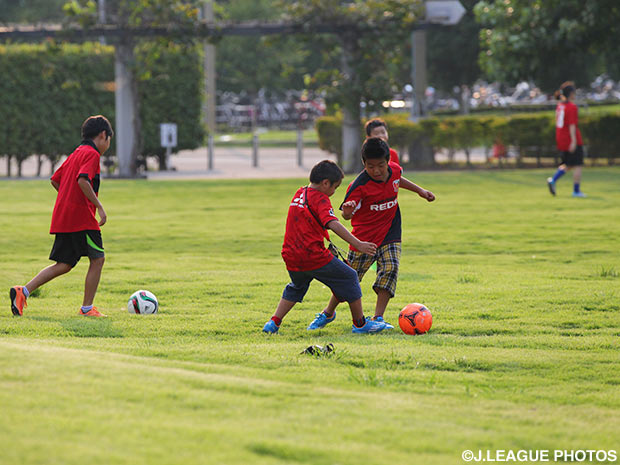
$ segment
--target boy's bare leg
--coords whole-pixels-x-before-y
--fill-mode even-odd
[[[104,264],[105,258],[101,257],[102,258],[90,258],[90,263],[85,282],[83,306],[91,306],[93,303],[100,279],[102,268]]]
[[[274,314],[274,316],[282,320],[286,315],[293,307],[296,303],[297,302],[290,301],[283,298],[282,298],[279,303]]]
[[[332,294],[332,295],[327,305],[323,311],[323,312],[328,318],[332,317],[335,311],[335,310],[339,303],[338,299]]]
[[[391,297],[390,292],[384,289],[377,289],[377,299],[375,311],[375,317],[383,317],[387,306]]]
[[[362,307],[362,300],[361,298],[357,300],[349,303],[350,309],[352,316],[353,321],[356,322],[360,322],[364,320],[364,315]]]
[[[68,264],[58,262],[53,265],[48,266],[39,272],[31,281],[26,284],[26,289],[27,287],[29,293],[31,293],[36,289],[41,286],[55,278],[70,271],[73,268]]]
[[[578,166],[574,168],[573,175],[573,180],[575,184],[580,183],[581,180],[582,168],[581,166]]]

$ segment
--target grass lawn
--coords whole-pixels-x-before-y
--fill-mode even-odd
[[[458,172],[412,174],[409,178],[434,191],[439,199],[431,205],[406,191],[400,192],[404,245],[397,295],[388,307],[387,320],[396,324],[398,310],[409,302],[422,302],[432,310],[435,324],[428,335],[411,337],[397,330],[372,336],[352,335],[349,310],[341,305],[337,320],[319,333],[307,333],[306,326],[327,301],[330,292],[319,283],[313,283],[305,301],[288,314],[277,336],[261,334],[288,280],[279,254],[289,200],[303,180],[161,182],[104,180],[100,194],[110,220],[102,230],[107,259],[96,303],[110,318],[94,321],[77,316],[87,264],[83,259],[73,272],[43,287],[20,319],[10,315],[8,287],[26,282],[47,263],[52,238],[47,233],[55,193],[47,182],[0,181],[0,289],[6,292],[0,318],[0,464],[364,464],[462,464],[463,450],[618,450],[620,427],[620,168],[586,169],[582,185],[588,199],[571,199],[568,176],[560,181],[558,198],[548,195],[544,171]],[[157,294],[161,312],[154,316],[128,315],[125,302],[132,292],[143,287]],[[334,356],[318,358],[299,354],[308,344],[335,344]],[[369,274],[363,284],[365,309],[372,314],[374,298]],[[331,200],[337,206],[346,192],[342,186]]]
[[[265,147],[296,147],[297,139],[297,130],[275,130],[260,128],[258,132],[260,146]],[[253,132],[229,133],[222,133],[217,134],[215,138],[215,144],[219,146],[251,147],[253,143]],[[318,147],[318,135],[314,127],[312,127],[303,131],[303,144],[307,147]]]

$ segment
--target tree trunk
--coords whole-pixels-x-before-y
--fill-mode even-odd
[[[11,177],[11,158],[13,158],[9,155],[6,155],[7,163],[7,177]]]
[[[42,166],[43,162],[43,155],[37,155],[37,168],[36,175],[37,177],[41,177]]]
[[[361,97],[359,90],[358,76],[353,65],[357,43],[355,38],[347,35],[342,37],[342,71],[347,80],[347,85],[343,101],[342,148],[342,167],[345,173],[353,173],[361,170],[362,166],[361,155],[361,145],[362,137],[360,103]]]
[[[465,148],[466,160],[466,162],[467,166],[471,166],[470,151],[470,149],[469,148]]]
[[[434,150],[427,137],[422,137],[424,138],[417,139],[409,146],[409,163],[412,168],[429,168],[434,167],[436,163],[435,161]]]
[[[17,161],[17,174],[18,178],[21,178],[22,176],[22,166],[24,159],[20,157],[16,157]]]
[[[137,81],[133,72],[134,60],[134,43],[129,40],[123,40],[116,45],[115,56],[115,75],[116,87],[115,100],[116,122],[116,149],[119,165],[119,176],[124,177],[135,177],[137,173],[137,159],[140,152],[141,128],[139,113],[139,98],[137,88]]]

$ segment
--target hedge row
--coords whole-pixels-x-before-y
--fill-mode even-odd
[[[0,155],[17,159],[19,175],[22,161],[34,154],[43,155],[51,162],[53,168],[61,156],[71,153],[79,142],[81,122],[91,114],[103,114],[109,117],[113,126],[115,121],[114,104],[114,48],[96,43],[79,44],[20,44],[0,45],[0,94],[2,103],[0,113]],[[151,53],[153,45],[142,45],[136,49],[137,65],[142,72],[139,87],[141,106],[143,155],[163,157],[164,151],[160,146],[159,123],[173,122],[178,124],[179,129],[177,150],[196,148],[204,142],[204,128],[201,122],[201,90],[202,74],[198,50],[172,45],[162,48],[158,45],[157,53]],[[109,160],[114,156],[114,142],[106,154]]]
[[[401,151],[415,146],[429,145],[434,153],[440,150],[447,150],[449,154],[457,150],[464,150],[468,156],[471,149],[477,147],[490,148],[496,143],[515,147],[519,160],[526,156],[539,158],[558,157],[555,142],[555,119],[553,111],[543,113],[525,113],[512,116],[465,116],[423,119],[416,123],[410,122],[404,114],[394,114],[382,116],[389,126],[390,144]],[[591,158],[620,158],[620,111],[581,114],[579,126]],[[341,157],[341,134],[342,122],[340,116],[327,116],[319,119],[316,123],[320,147]],[[411,162],[414,166],[419,164],[415,158],[415,149]]]

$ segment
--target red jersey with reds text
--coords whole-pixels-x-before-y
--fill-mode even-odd
[[[389,149],[390,155],[390,162],[395,163],[399,165],[399,157],[397,151],[391,148]]]
[[[583,145],[581,134],[578,126],[578,108],[573,102],[568,101],[559,103],[556,108],[556,141],[558,150],[562,152],[569,151],[570,143],[571,142],[569,125],[574,124],[576,127],[577,146]]]
[[[286,225],[286,229],[282,251],[282,256],[288,270],[293,271],[309,271],[318,269],[326,265],[333,259],[333,255],[325,248],[324,239],[329,237],[326,230],[328,223],[337,219],[328,196],[321,192],[310,187],[301,187],[296,193],[289,207]]]
[[[98,194],[100,183],[100,155],[92,141],[88,140],[83,142],[64,162],[56,171],[50,179],[60,184],[52,216],[50,233],[64,233],[88,230],[100,230],[95,214],[96,208],[86,197],[79,186],[78,181],[79,177],[86,177],[91,184],[95,193]]]
[[[401,167],[391,161],[388,165],[388,178],[385,182],[377,181],[371,178],[365,170],[350,184],[343,203],[352,200],[357,203],[351,221],[353,227],[352,234],[360,240],[374,243],[378,246],[393,242],[401,242],[401,216],[397,198],[402,171]],[[356,250],[351,245],[350,250]]]

